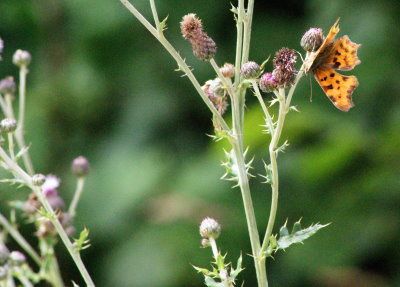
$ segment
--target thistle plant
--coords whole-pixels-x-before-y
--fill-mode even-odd
[[[55,247],[60,239],[71,256],[87,286],[95,286],[81,258],[81,250],[88,247],[88,232],[85,228],[78,234],[77,239],[73,239],[76,233],[73,223],[76,215],[78,203],[82,193],[86,176],[89,171],[89,164],[86,158],[79,156],[72,162],[72,173],[77,177],[77,186],[71,204],[67,206],[60,192],[61,182],[58,177],[50,174],[46,176],[40,173],[36,173],[30,156],[30,144],[26,145],[25,136],[25,117],[26,85],[28,70],[32,57],[28,51],[18,50],[14,53],[12,61],[19,69],[18,88],[13,77],[9,76],[0,81],[0,106],[3,118],[0,122],[0,166],[8,176],[0,180],[1,183],[8,184],[20,189],[29,190],[29,194],[24,201],[9,201],[10,210],[7,217],[3,209],[0,213],[0,286],[33,286],[45,281],[50,286],[79,286],[74,283],[65,284],[60,272],[61,268],[55,251]],[[20,231],[20,224],[33,225],[35,230],[34,236],[37,237],[38,247],[33,247]],[[12,241],[19,246],[19,250],[11,250],[7,247]],[[4,43],[0,38],[0,57],[4,47]],[[14,110],[14,106],[18,102],[18,114]]]
[[[211,112],[214,131],[213,140],[226,140],[230,145],[231,150],[225,151],[226,158],[223,162],[225,173],[221,178],[233,182],[233,186],[238,187],[241,192],[253,260],[259,287],[268,287],[266,261],[280,250],[284,250],[296,243],[301,243],[327,225],[315,224],[303,229],[300,220],[294,223],[290,231],[287,222],[277,232],[275,228],[275,220],[278,208],[279,189],[278,156],[288,147],[288,142],[281,139],[287,115],[292,111],[298,111],[291,103],[298,84],[307,72],[313,72],[324,91],[337,108],[346,111],[352,106],[351,95],[358,83],[351,75],[352,84],[345,88],[346,77],[341,81],[335,76],[336,82],[331,85],[322,83],[327,77],[319,79],[317,73],[329,73],[333,79],[333,69],[350,69],[359,63],[356,53],[358,45],[350,42],[346,36],[337,40],[342,49],[344,44],[351,46],[352,53],[349,58],[340,58],[341,53],[333,55],[333,51],[339,52],[334,38],[339,30],[336,22],[325,39],[321,28],[313,28],[306,32],[299,42],[306,52],[304,56],[293,49],[284,47],[275,53],[271,60],[266,58],[261,64],[249,60],[254,0],[238,0],[236,6],[232,5],[231,10],[236,21],[236,54],[235,59],[222,65],[217,64],[215,57],[217,53],[217,42],[206,31],[205,26],[200,17],[193,13],[183,16],[180,25],[182,36],[191,46],[195,57],[202,61],[209,62],[213,76],[202,85],[196,78],[193,68],[189,66],[185,59],[166,38],[167,18],[161,21],[158,15],[155,0],[149,0],[153,20],[148,20],[129,0],[119,0],[160,43],[177,63],[177,70],[187,77]],[[265,168],[261,179],[271,188],[271,199],[267,225],[261,238],[258,228],[249,185],[253,158],[247,156],[249,148],[244,145],[244,129],[246,98],[256,96],[263,113],[267,138],[269,159],[263,159]],[[240,257],[236,269],[226,262],[217,247],[216,240],[220,233],[220,226],[214,219],[206,218],[200,225],[203,247],[211,247],[214,260],[210,269],[194,267],[205,276],[205,285],[210,286],[234,286],[238,284],[237,276],[242,269]],[[229,113],[232,119],[230,127],[225,119]],[[337,91],[333,91],[333,84],[338,85]],[[332,63],[326,62],[332,54]],[[268,68],[272,63],[272,70]],[[276,113],[274,106],[278,106]]]

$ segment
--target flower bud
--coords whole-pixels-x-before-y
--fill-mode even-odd
[[[259,82],[259,86],[262,91],[268,93],[266,92],[271,92],[277,88],[277,83],[275,78],[273,74],[269,72],[268,73],[264,73],[261,77]]]
[[[82,177],[87,175],[89,171],[90,166],[88,161],[85,157],[81,156],[79,156],[73,160],[71,168],[72,169],[72,173],[78,177]]]
[[[3,132],[10,133],[15,131],[17,126],[17,123],[15,119],[8,118],[4,118],[0,123],[0,130]]]
[[[215,96],[219,96],[221,97],[225,95],[225,91],[223,87],[223,85],[221,79],[217,78],[210,82],[210,86],[209,88],[211,91]]]
[[[12,76],[8,76],[0,81],[0,93],[3,94],[12,94],[14,93],[16,89],[16,85],[13,77]]]
[[[204,238],[201,240],[201,247],[205,248],[210,246],[210,241],[208,239]]]
[[[258,77],[260,72],[260,67],[256,62],[250,61],[244,64],[243,65],[241,69],[241,75],[246,79],[254,79]]]
[[[19,49],[14,53],[13,58],[13,62],[15,65],[20,67],[25,66],[25,67],[29,65],[31,61],[31,54],[27,51],[21,50]]]
[[[42,186],[46,180],[46,177],[42,174],[36,174],[32,176],[32,181],[33,185],[38,186]]]
[[[26,258],[24,254],[18,251],[12,251],[10,254],[9,258],[12,265],[19,266],[26,262]]]
[[[306,51],[308,52],[312,52],[317,50],[322,44],[324,40],[324,36],[321,28],[310,28],[303,36],[300,42],[301,47]]]
[[[181,22],[181,32],[184,38],[191,43],[193,52],[195,56],[201,60],[207,61],[211,59],[215,56],[217,48],[215,43],[211,37],[210,38],[204,30],[203,32],[203,28],[201,20],[194,14],[189,14],[184,16]]]
[[[220,71],[223,76],[227,78],[233,78],[235,73],[235,69],[234,65],[229,63],[225,63],[220,69]]]
[[[204,238],[208,239],[210,238],[217,239],[219,236],[221,232],[221,227],[220,225],[215,219],[207,217],[201,222],[199,230],[200,230],[200,235]]]
[[[291,49],[287,48],[281,48],[276,54],[273,60],[274,69],[273,74],[278,86],[283,88],[291,86],[294,82],[297,72],[295,65],[297,59],[297,55],[295,51]]]

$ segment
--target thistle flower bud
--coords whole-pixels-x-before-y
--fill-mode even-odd
[[[211,238],[216,239],[218,238],[221,232],[221,227],[220,225],[215,219],[207,217],[201,222],[199,230],[200,230],[200,234],[203,238],[207,239]]]
[[[26,262],[26,258],[24,254],[18,251],[12,251],[10,254],[9,258],[11,262],[11,264],[16,265],[14,266],[19,266]]]
[[[227,96],[226,98],[225,92],[221,85],[220,87],[222,90],[217,89],[219,83],[214,81],[216,80],[208,80],[202,87],[202,89],[207,96],[221,115],[222,115],[226,112],[228,105]],[[215,92],[224,92],[220,94],[219,95],[215,94]]]
[[[210,86],[209,88],[211,91],[215,96],[219,96],[221,97],[225,95],[225,91],[223,87],[223,85],[221,79],[217,78],[216,78],[210,82]]]
[[[278,85],[274,76],[272,73],[268,72],[269,73],[264,73],[261,77],[259,82],[259,86],[262,91],[268,93],[266,92],[271,92],[276,89]]]
[[[324,37],[323,32],[321,28],[310,28],[303,36],[300,42],[301,47],[306,51],[308,52],[312,52],[317,50],[322,44],[324,40]]]
[[[258,77],[260,72],[260,67],[257,63],[253,61],[250,61],[244,64],[243,65],[241,69],[241,75],[246,79],[254,79]]]
[[[16,66],[20,67],[25,66],[25,67],[29,65],[31,61],[31,54],[27,51],[21,50],[19,49],[14,53],[13,58],[13,62]]]
[[[81,156],[79,156],[73,160],[71,167],[72,171],[72,173],[78,177],[83,177],[87,175],[89,171],[90,166],[88,161],[85,157]]]
[[[233,78],[235,73],[235,69],[234,65],[229,63],[225,63],[220,69],[220,71],[223,76],[227,78]]]
[[[0,128],[1,132],[3,132],[10,133],[15,131],[17,127],[17,123],[15,119],[8,118],[4,118],[0,123]]]
[[[204,30],[203,32],[203,26],[201,20],[194,14],[189,14],[184,16],[180,24],[183,37],[191,43],[193,52],[195,56],[201,60],[207,61],[213,58],[216,53],[217,48],[215,43],[211,37],[210,38]]]
[[[42,186],[46,180],[46,177],[42,174],[36,174],[32,176],[32,181],[33,185],[38,186]]]
[[[0,81],[0,93],[3,94],[12,94],[14,93],[16,89],[16,85],[13,77],[12,76],[8,76]]]
[[[276,81],[278,86],[283,88],[291,86],[294,82],[297,72],[295,65],[297,59],[297,55],[295,51],[291,49],[287,48],[282,48],[277,52],[273,61],[274,68],[273,75]]]
[[[210,246],[210,241],[208,239],[204,238],[201,240],[201,245],[204,249],[205,248]]]

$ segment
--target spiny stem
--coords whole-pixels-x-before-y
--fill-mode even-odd
[[[244,20],[244,35],[243,46],[242,61],[242,65],[248,61],[249,56],[250,44],[251,40],[252,24],[253,15],[254,7],[254,0],[249,0],[248,3],[246,14],[246,16]]]
[[[44,208],[49,214],[49,219],[54,226],[62,241],[69,252],[76,265],[80,272],[86,284],[91,287],[95,286],[80,256],[80,254],[74,247],[63,227],[57,217],[53,209],[47,200],[44,196],[40,188],[32,184],[32,180],[30,175],[28,174],[17,164],[9,157],[2,147],[0,147],[0,157],[10,170],[20,178],[34,193],[37,197]]]
[[[271,136],[273,135],[274,131],[274,127],[273,123],[272,118],[264,101],[262,97],[258,86],[256,82],[257,81],[252,81],[252,86],[254,90],[256,96],[259,101],[260,104],[264,113],[267,126],[269,130]]]
[[[244,0],[239,0],[238,7],[238,12],[236,25],[237,29],[236,53],[235,64],[235,77],[234,86],[236,90],[239,85],[240,81],[240,79],[241,59],[242,55],[243,41],[243,26],[244,6]]]

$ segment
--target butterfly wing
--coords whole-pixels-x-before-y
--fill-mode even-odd
[[[332,68],[328,68],[326,69],[317,69],[314,74],[317,81],[323,90],[330,100],[336,107],[342,111],[349,111],[350,108],[354,106],[352,100],[352,95],[353,91],[357,88],[358,84],[358,79],[354,76],[345,76],[337,72]]]
[[[357,55],[357,50],[361,45],[355,43],[351,41],[347,35],[340,38],[335,41],[333,47],[331,52],[330,50],[329,56],[325,63],[325,65],[329,66],[335,69],[342,70],[351,70],[357,65],[361,63]]]

